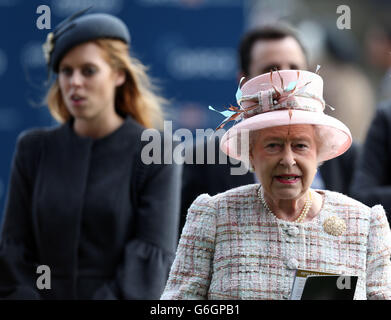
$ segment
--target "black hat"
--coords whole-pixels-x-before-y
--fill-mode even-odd
[[[52,32],[48,34],[46,41],[43,48],[48,67],[50,69],[57,73],[58,71],[60,61],[69,50],[82,43],[101,38],[119,39],[128,44],[130,43],[130,36],[127,26],[118,18],[108,14],[98,13],[83,15],[89,8],[81,11],[64,20]]]

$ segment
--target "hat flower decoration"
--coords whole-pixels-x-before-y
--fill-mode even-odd
[[[241,137],[244,133],[271,127],[300,124],[308,124],[316,126],[319,139],[322,143],[318,147],[318,161],[324,161],[336,157],[344,152],[350,147],[352,140],[350,131],[342,122],[335,118],[324,114],[326,104],[323,98],[323,79],[317,74],[319,67],[315,73],[302,70],[289,70],[273,71],[248,80],[242,87],[243,77],[240,82],[236,95],[238,107],[230,105],[226,111],[218,111],[209,105],[209,109],[220,113],[226,117],[216,130],[223,128],[230,121],[237,122],[223,136],[219,146],[229,156],[249,164],[249,150],[243,147],[243,142]]]
[[[44,54],[45,59],[47,64],[49,64],[51,52],[53,51],[54,47],[54,34],[55,33],[51,32],[47,35],[46,41],[42,46],[42,47]]]

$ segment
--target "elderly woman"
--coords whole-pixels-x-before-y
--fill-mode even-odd
[[[349,129],[338,120],[323,113],[325,103],[322,98],[323,82],[321,77],[311,72],[288,70],[259,76],[247,81],[237,95],[240,109],[231,108],[232,112],[226,121],[240,116],[244,119],[226,132],[221,141],[221,149],[230,156],[243,161],[253,168],[261,184],[248,185],[232,189],[212,197],[206,194],[200,195],[190,207],[177,252],[162,299],[289,299],[297,269],[310,270],[358,276],[354,299],[391,299],[391,235],[384,210],[379,204],[371,208],[342,194],[325,190],[310,190],[319,163],[340,155],[350,147],[352,141]],[[251,133],[246,144],[246,134]]]

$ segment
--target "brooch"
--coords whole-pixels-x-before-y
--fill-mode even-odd
[[[47,64],[49,63],[50,59],[50,55],[54,47],[54,42],[53,40],[54,36],[53,32],[50,32],[47,36],[46,42],[42,45],[43,50],[44,54]]]
[[[323,226],[325,232],[331,235],[335,236],[339,236],[343,234],[346,230],[346,224],[344,220],[336,216],[331,216],[324,221]]]

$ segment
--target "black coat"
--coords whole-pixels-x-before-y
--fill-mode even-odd
[[[241,164],[232,163],[232,159],[228,157],[228,161],[224,164],[207,164],[206,157],[208,145],[214,143],[214,148],[216,156],[216,160],[219,159],[217,155],[222,153],[219,147],[217,138],[213,140],[209,140],[207,144],[197,145],[193,151],[193,164],[185,164],[183,172],[182,185],[181,208],[181,214],[179,234],[181,234],[182,229],[186,221],[187,211],[191,204],[200,194],[207,193],[212,196],[230,189],[243,185],[255,183],[255,177],[253,173],[248,172],[243,175],[231,175],[231,168],[238,168]],[[355,165],[359,150],[359,145],[353,143],[351,148],[339,157],[324,162],[319,168],[326,190],[336,191],[349,195],[349,190],[353,175]],[[197,152],[199,148],[204,148],[204,164],[195,164]]]
[[[391,224],[391,104],[389,103],[379,107],[371,124],[365,141],[361,155],[359,158],[351,189],[351,193],[355,198],[369,206],[380,204],[384,207],[390,224]]]
[[[53,129],[28,131],[19,138],[14,158],[9,191],[1,234],[0,269],[0,294],[2,298],[85,299],[158,299],[163,290],[175,253],[177,239],[181,167],[176,165],[145,165],[141,160],[141,149],[147,143],[141,141],[142,127],[128,116],[122,126],[108,136],[95,140],[78,136],[73,130],[71,122]],[[38,290],[36,286],[37,275],[36,270],[38,265],[48,265],[51,271],[51,290]]]

